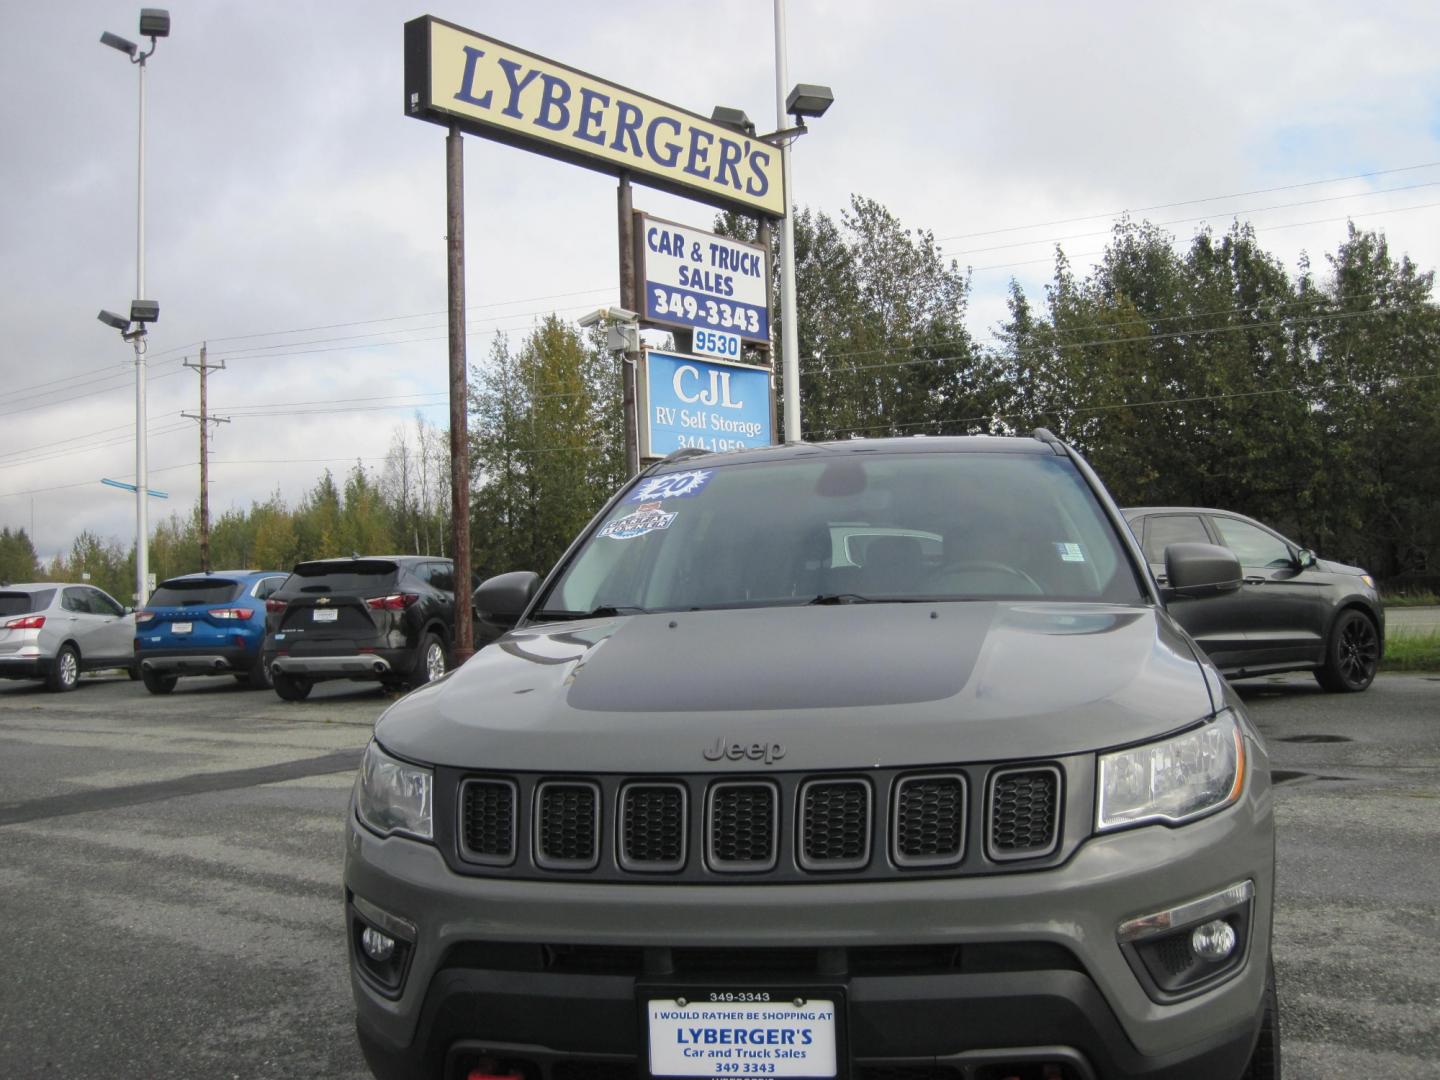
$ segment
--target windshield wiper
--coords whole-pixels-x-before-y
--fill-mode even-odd
[[[643,607],[601,605],[585,612],[562,610],[545,610],[538,612],[533,616],[533,620],[560,621],[567,621],[647,613]]]
[[[807,603],[807,606],[816,605],[841,605],[863,603],[872,603],[871,598],[855,593],[832,593],[818,595]]]

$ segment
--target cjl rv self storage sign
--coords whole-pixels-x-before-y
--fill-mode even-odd
[[[636,232],[643,295],[642,318],[652,323],[730,333],[751,341],[769,342],[769,328],[767,300],[768,262],[764,248],[638,213]]]
[[[639,392],[641,457],[658,458],[684,447],[721,451],[772,445],[773,427],[770,411],[770,371],[766,368],[649,350],[643,354]]]

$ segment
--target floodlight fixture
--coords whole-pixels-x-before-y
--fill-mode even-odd
[[[130,320],[135,323],[144,324],[158,321],[159,313],[159,302],[147,300],[134,300],[131,305],[130,312]]]
[[[817,118],[824,115],[833,103],[833,93],[829,87],[815,84],[797,84],[791,91],[786,100],[786,112],[802,122],[805,117]]]
[[[107,31],[102,33],[100,41],[105,45],[127,54],[133,61],[139,48],[136,44],[126,39]]]
[[[716,123],[733,129],[752,137],[756,135],[756,126],[744,110],[723,106],[716,106],[712,112],[711,120]]]
[[[170,16],[168,10],[155,8],[142,8],[140,13],[139,28],[141,36],[153,38],[168,37],[170,29]]]
[[[107,310],[102,309],[99,313],[97,317],[101,322],[124,333],[129,329],[130,321],[123,317]]]

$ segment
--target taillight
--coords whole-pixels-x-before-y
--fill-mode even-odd
[[[212,618],[226,620],[249,620],[253,614],[253,609],[245,608],[230,608],[228,609],[214,609],[209,613]]]
[[[379,610],[402,610],[417,602],[419,598],[418,594],[403,593],[401,594],[393,594],[382,597],[371,598],[366,601],[368,608]]]
[[[144,623],[151,621],[155,618],[155,612],[147,610],[135,611],[135,620],[137,624]]]
[[[42,629],[45,623],[45,615],[32,615],[10,620],[4,624],[4,628],[17,630],[32,629]]]
[[[267,614],[278,614],[283,612],[288,605],[288,601],[276,599],[268,599],[265,601]]]

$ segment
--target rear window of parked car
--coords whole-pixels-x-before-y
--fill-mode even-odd
[[[33,592],[15,591],[0,592],[0,616],[13,616],[24,615],[47,608],[53,598],[55,590],[45,589]]]
[[[227,579],[206,578],[190,580],[173,580],[162,583],[151,596],[149,604],[156,607],[206,605],[221,604],[237,599],[243,590],[242,583]]]
[[[398,575],[399,568],[396,563],[386,560],[360,560],[338,566],[326,563],[302,564],[296,567],[291,577],[280,591],[287,594],[353,594],[365,596],[380,595],[388,591]]]

